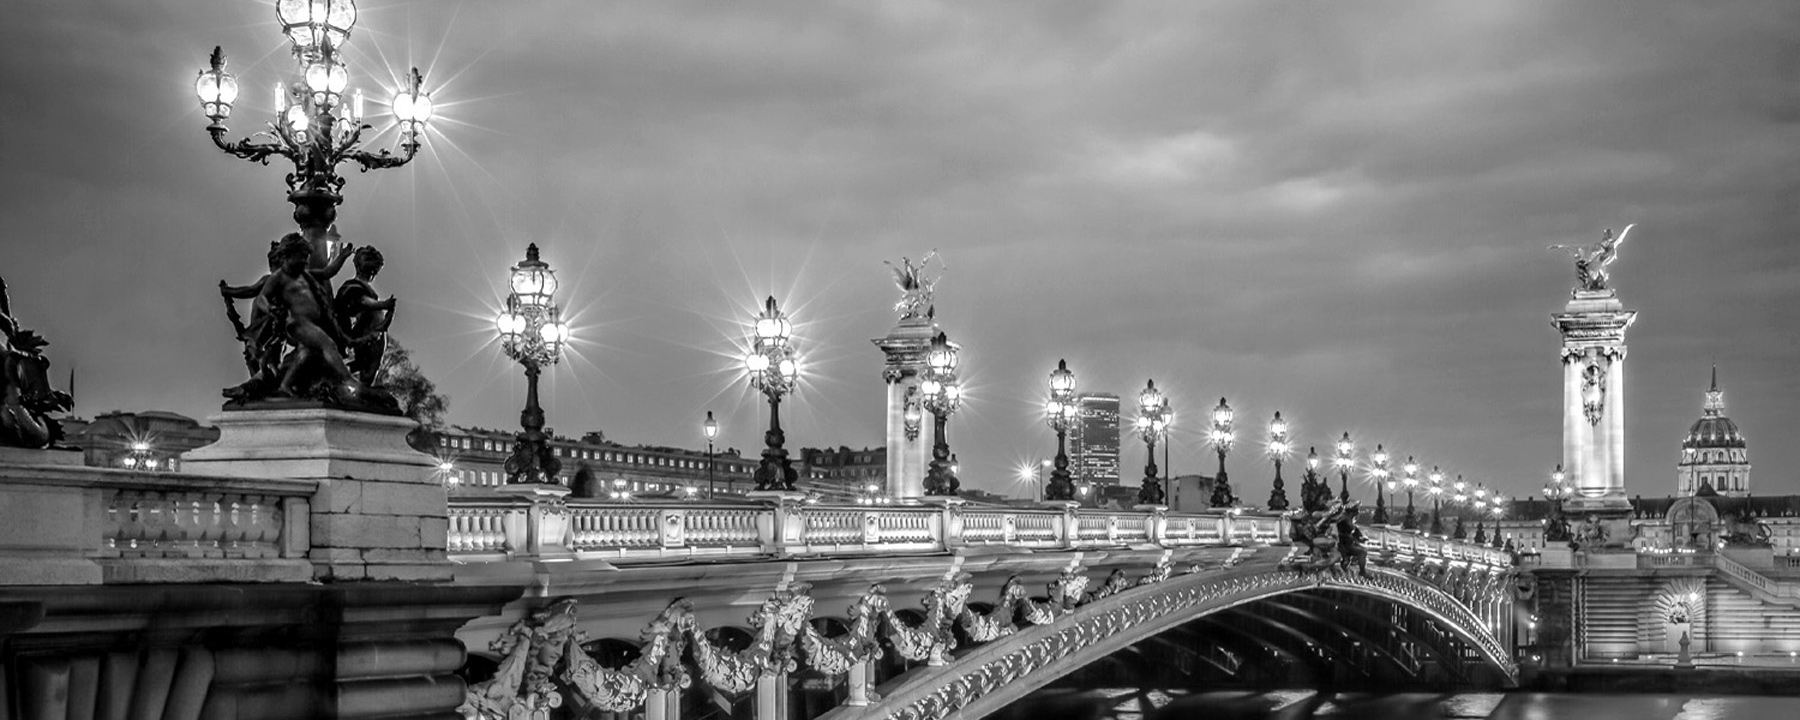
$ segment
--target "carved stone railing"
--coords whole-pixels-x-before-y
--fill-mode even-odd
[[[1034,550],[1073,550],[1133,547],[1219,547],[1288,544],[1285,516],[1232,510],[1200,513],[1060,508],[975,508],[960,504],[905,506],[827,505],[772,501],[768,504],[622,503],[583,499],[553,499],[547,507],[524,498],[455,496],[450,503],[448,552],[463,563],[531,557],[530,537],[542,537],[548,551],[609,560],[666,560],[692,557],[760,559],[775,557],[939,552],[964,547],[1005,547]],[[1511,564],[1511,555],[1485,546],[1378,527],[1365,527],[1370,552],[1503,568]],[[532,533],[533,518],[548,525],[537,533]]]
[[[0,481],[0,508],[6,509],[0,525],[0,585],[41,585],[119,583],[306,581],[314,576],[309,560],[311,501],[319,484],[312,481],[268,480],[171,473],[145,474],[87,466],[6,466]]]

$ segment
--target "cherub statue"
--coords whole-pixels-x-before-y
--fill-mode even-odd
[[[895,276],[895,281],[903,296],[894,306],[894,310],[900,313],[902,320],[919,317],[924,309],[930,306],[934,285],[941,277],[944,269],[941,259],[937,278],[927,279],[924,275],[925,268],[937,255],[935,248],[916,264],[903,256],[901,268],[888,261],[882,261],[891,268]]]
[[[1617,259],[1618,250],[1635,224],[1629,224],[1615,237],[1610,229],[1606,229],[1600,242],[1591,246],[1554,245],[1549,248],[1567,250],[1575,259],[1577,278],[1582,290],[1593,291],[1606,290],[1609,277],[1606,267]]]
[[[334,303],[334,310],[343,328],[350,356],[346,362],[353,375],[364,385],[375,385],[386,345],[387,333],[396,303],[395,297],[380,299],[371,282],[384,266],[383,254],[371,245],[355,249],[354,260],[356,276],[339,287]]]
[[[326,280],[340,268],[349,254],[348,246],[341,246],[330,264],[320,270],[308,270],[313,248],[301,234],[291,232],[280,241],[274,252],[277,263],[269,275],[248,286],[235,289],[221,282],[221,294],[230,298],[252,293],[252,323],[238,328],[248,347],[246,353],[256,366],[251,371],[265,373],[237,387],[224,391],[233,400],[257,400],[272,396],[350,399],[359,389],[344,361],[342,351],[345,341],[333,311]],[[274,375],[267,375],[269,358],[278,343],[292,348],[279,362]]]

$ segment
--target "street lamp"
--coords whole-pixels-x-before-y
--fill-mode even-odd
[[[124,468],[131,470],[154,471],[163,469],[154,454],[150,443],[143,440],[138,440],[131,443],[129,454],[122,459],[121,463]],[[172,469],[173,461],[167,469]]]
[[[329,258],[327,230],[334,222],[344,180],[337,167],[347,161],[355,161],[364,171],[402,166],[412,159],[420,146],[420,136],[433,113],[432,99],[422,88],[422,74],[414,67],[390,102],[400,133],[400,155],[386,149],[372,154],[361,147],[362,134],[373,127],[365,123],[360,89],[345,102],[349,75],[341,53],[358,16],[353,0],[276,0],[277,17],[292,46],[299,74],[275,86],[276,108],[266,139],[247,138],[228,143],[226,122],[240,93],[235,76],[225,69],[226,62],[222,47],[215,47],[207,69],[201,70],[194,86],[213,141],[223,152],[266,165],[272,155],[291,160],[295,170],[286,176],[294,219],[313,248],[312,267],[322,267]]]
[[[714,442],[720,430],[711,410],[708,410],[703,425],[703,433],[707,442],[707,468],[708,490],[707,496],[709,500],[715,497],[716,491],[714,469]],[[728,476],[728,492],[732,480]]]
[[[1490,541],[1491,546],[1497,549],[1503,548],[1504,544],[1502,540],[1502,529],[1501,522],[1505,514],[1505,509],[1500,500],[1497,491],[1495,497],[1491,504],[1490,513],[1493,517],[1494,525],[1494,531]]]
[[[1404,530],[1417,530],[1418,526],[1414,503],[1414,491],[1419,483],[1418,476],[1419,466],[1410,455],[1403,467],[1404,476],[1402,482],[1406,490],[1408,503],[1402,526]]]
[[[960,407],[961,390],[956,371],[960,353],[948,340],[945,332],[939,332],[931,342],[926,353],[926,369],[919,388],[924,397],[923,404],[934,417],[934,436],[933,455],[925,480],[925,494],[932,496],[957,496],[960,485],[950,455],[946,430],[948,418]]]
[[[1371,473],[1377,484],[1377,505],[1373,518],[1373,523],[1385,525],[1390,522],[1387,507],[1391,502],[1391,495],[1398,484],[1389,469],[1389,456],[1379,444],[1377,451],[1371,455]]]
[[[1433,466],[1433,470],[1428,477],[1429,483],[1428,494],[1432,497],[1433,507],[1432,522],[1429,529],[1429,534],[1436,536],[1443,536],[1443,530],[1441,522],[1441,497],[1445,489],[1443,485],[1444,476],[1442,472],[1438,470],[1437,466]]]
[[[555,484],[561,463],[546,443],[545,416],[539,402],[539,378],[542,367],[556,364],[570,335],[569,326],[560,319],[560,309],[554,300],[557,283],[554,273],[540,258],[537,245],[529,244],[523,261],[511,269],[510,288],[504,311],[496,320],[504,353],[523,366],[527,380],[527,401],[520,420],[523,431],[517,437],[511,454],[504,464],[508,483]]]
[[[1340,474],[1340,493],[1339,500],[1346,503],[1351,499],[1347,487],[1348,476],[1354,464],[1354,445],[1351,440],[1350,434],[1346,431],[1336,444],[1334,463]]]
[[[1233,411],[1222,396],[1219,404],[1212,411],[1212,426],[1209,438],[1217,453],[1219,464],[1210,505],[1217,508],[1232,507],[1237,504],[1237,499],[1231,490],[1225,466],[1225,459],[1234,441],[1232,429]]]
[[[1044,490],[1044,500],[1054,502],[1067,502],[1075,499],[1075,489],[1068,471],[1068,458],[1066,454],[1066,434],[1076,415],[1077,409],[1074,400],[1075,374],[1067,368],[1066,360],[1059,360],[1058,366],[1049,376],[1049,397],[1046,407],[1046,421],[1057,434],[1057,449],[1050,481]]]
[[[612,482],[612,489],[609,494],[611,499],[621,501],[627,501],[631,499],[631,493],[626,478],[621,476],[615,478]]]
[[[1323,496],[1328,496],[1329,492],[1327,483],[1320,479],[1317,472],[1321,462],[1315,447],[1309,445],[1309,451],[1306,457],[1306,466],[1301,493],[1303,511],[1312,512],[1323,511],[1325,504]]]
[[[1282,418],[1281,413],[1277,411],[1268,426],[1269,437],[1268,452],[1273,461],[1275,473],[1268,505],[1269,510],[1278,512],[1288,510],[1289,503],[1286,497],[1282,472],[1284,458],[1290,451],[1288,424]],[[1307,505],[1307,497],[1311,487],[1304,484],[1301,492],[1303,508]]]
[[[1166,504],[1166,493],[1161,483],[1155,458],[1156,442],[1166,429],[1165,422],[1166,396],[1156,388],[1152,378],[1138,396],[1138,416],[1136,420],[1137,432],[1146,445],[1146,457],[1145,474],[1138,495],[1138,504],[1149,506]]]
[[[765,435],[765,449],[755,475],[757,491],[773,491],[794,492],[797,473],[792,467],[783,445],[785,438],[779,422],[780,397],[797,389],[798,367],[796,352],[791,342],[792,324],[771,295],[766,301],[764,311],[754,321],[752,346],[743,359],[751,385],[765,394],[770,405],[770,426]]]
[[[1550,481],[1544,484],[1544,494],[1549,506],[1546,520],[1545,541],[1567,541],[1571,539],[1569,530],[1562,507],[1562,501],[1571,495],[1571,489],[1565,484],[1566,476],[1560,463],[1551,474]]]

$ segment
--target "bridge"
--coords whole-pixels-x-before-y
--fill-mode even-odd
[[[464,713],[485,718],[570,704],[661,718],[688,717],[706,702],[753,704],[755,717],[983,717],[1060,678],[1137,647],[1173,643],[1172,651],[1199,659],[1221,681],[1251,679],[1276,664],[1301,668],[1319,678],[1515,685],[1510,554],[1492,548],[1378,526],[1363,528],[1372,552],[1367,574],[1341,569],[1301,571],[1280,515],[1226,511],[1208,513],[934,506],[826,506],[796,500],[757,505],[647,504],[513,497],[451,502],[449,544],[459,583],[527,585],[526,596],[501,614],[474,620],[459,633],[480,669]],[[533,648],[567,646],[558,660],[542,660]]]
[[[8,717],[383,717],[507,717],[536,710],[565,718],[593,708],[649,718],[981,717],[1072,673],[1171,656],[1207,679],[1246,685],[1270,678],[1438,683],[1513,685],[1512,557],[1491,547],[1366,525],[1368,571],[1299,571],[1280,516],[1231,510],[1197,513],[966,505],[832,506],[786,497],[743,503],[607,503],[542,492],[450,498],[434,483],[345,479],[345,473],[289,468],[305,478],[139,472],[81,466],[53,451],[10,452],[0,462],[0,687]]]

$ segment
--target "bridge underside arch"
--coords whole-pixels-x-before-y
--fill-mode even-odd
[[[962,717],[979,718],[997,711],[1032,692],[1117,653],[1124,668],[1145,666],[1131,661],[1134,646],[1152,647],[1166,633],[1177,642],[1206,638],[1209,670],[1224,676],[1269,668],[1271,660],[1302,665],[1328,679],[1410,678],[1416,681],[1446,679],[1512,686],[1518,673],[1504,649],[1472,611],[1434,585],[1395,569],[1370,567],[1370,577],[1331,574],[1307,575],[1262,566],[1180,576],[1095,601],[1048,625],[1025,627],[1013,635],[964,651],[948,666],[913,669],[887,688],[874,716],[908,720],[942,717],[960,711]]]

